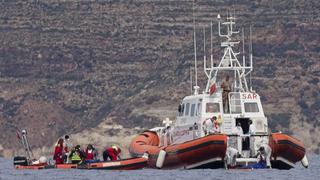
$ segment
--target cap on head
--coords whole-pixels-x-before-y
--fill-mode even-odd
[[[81,149],[80,148],[80,145],[76,145],[75,148],[77,150]]]
[[[65,135],[65,139],[69,139],[70,138],[69,135]]]

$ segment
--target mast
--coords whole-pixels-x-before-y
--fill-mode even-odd
[[[252,70],[252,42],[250,42],[250,66],[247,66],[246,63],[244,45],[244,30],[242,30],[242,42],[243,40],[242,47],[242,63],[239,62],[238,56],[241,52],[235,52],[233,48],[241,42],[233,40],[235,35],[239,34],[239,31],[235,31],[235,17],[233,17],[232,13],[228,14],[225,22],[222,22],[220,14],[217,15],[218,23],[218,31],[219,37],[225,39],[225,40],[221,42],[221,48],[224,49],[222,57],[218,66],[216,67],[211,66],[210,68],[205,68],[205,71],[208,78],[206,89],[207,94],[211,86],[216,83],[217,78],[219,71],[229,71],[233,72],[234,76],[234,86],[236,92],[248,92],[249,90],[247,83],[246,77]],[[224,34],[222,31],[222,26],[225,26],[226,31]],[[245,70],[249,70],[248,74]],[[208,74],[207,71],[211,71]],[[251,33],[251,28],[250,31]],[[212,44],[211,47],[212,49]],[[212,55],[212,50],[211,53]]]
[[[193,0],[193,26],[194,34],[193,32],[194,38],[194,60],[195,76],[195,82],[194,91],[195,89],[194,93],[195,95],[199,93],[198,92],[199,87],[197,83],[197,59],[196,44],[196,35],[195,20],[195,13],[194,15],[195,7],[195,3]]]
[[[212,28],[212,24],[213,25],[211,20],[210,29],[210,37],[211,51],[211,58],[210,56],[211,63],[211,67],[213,67],[213,48],[212,35],[212,30],[213,32]]]
[[[243,66],[247,65],[245,63],[245,47],[244,34],[244,28],[242,28],[242,51],[243,65]]]
[[[204,64],[204,71],[207,76],[208,76],[208,72],[206,70],[207,66],[206,61],[206,52],[205,48],[206,50],[205,42],[206,38],[205,37],[205,25],[203,28],[203,32],[204,40],[203,38],[204,45],[203,43],[204,48],[203,46],[204,50],[204,60],[203,58]]]
[[[205,29],[205,25],[203,28],[203,34],[204,38],[203,41],[204,55],[204,65],[206,62],[206,42],[205,44],[206,38]]]
[[[192,68],[191,66],[189,70],[190,76],[190,85],[191,95],[193,91],[193,86],[192,88],[193,84],[192,79]]]
[[[253,62],[252,47],[252,27],[250,24],[250,47],[249,52],[250,50],[250,63],[251,71],[253,66]]]

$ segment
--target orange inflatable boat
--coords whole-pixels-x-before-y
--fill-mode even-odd
[[[227,145],[227,136],[222,134],[209,135],[204,137],[189,141],[179,144],[174,144],[166,146],[159,146],[159,137],[155,132],[151,131],[146,131],[134,138],[130,145],[129,151],[133,157],[140,157],[146,152],[149,156],[148,167],[155,168],[162,168],[166,169],[177,168],[203,168],[215,166],[223,166],[223,161],[226,153]]]
[[[118,161],[106,162],[102,162],[92,163],[84,165],[70,164],[46,165],[48,164],[36,165],[30,165],[26,166],[22,165],[15,165],[16,170],[17,169],[49,169],[53,168],[60,169],[87,169],[108,170],[128,170],[141,169],[147,166],[148,161],[148,157],[138,157],[140,158],[135,158],[119,160]]]

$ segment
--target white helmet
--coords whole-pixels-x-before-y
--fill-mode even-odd
[[[118,151],[118,147],[115,145],[113,145],[112,148],[117,151]]]

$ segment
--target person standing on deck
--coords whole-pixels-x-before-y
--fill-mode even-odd
[[[237,139],[237,147],[240,154],[242,153],[242,146],[243,140],[244,142],[242,135],[243,137],[243,130],[241,126],[241,124],[239,121],[236,126],[237,133],[236,131]]]
[[[227,75],[224,81],[222,82],[221,87],[223,90],[222,96],[223,98],[223,104],[224,112],[229,112],[229,96],[228,96],[231,91],[231,84],[229,80],[229,76]]]
[[[215,134],[220,133],[220,128],[219,124],[217,120],[217,117],[215,116],[213,116],[211,120],[212,120],[213,126],[213,133]]]
[[[237,132],[236,134],[240,136],[244,135],[243,134],[243,130],[241,126],[241,124],[239,121],[236,126]]]
[[[255,135],[256,134],[256,130],[255,126],[254,126],[252,121],[250,119],[249,124],[249,135]]]
[[[251,156],[255,154],[256,154],[255,143],[255,139],[254,135],[256,134],[256,129],[252,121],[253,120],[249,120],[249,132],[248,132],[250,136],[249,139],[250,137],[250,152]]]
[[[63,146],[64,140],[61,138],[60,138],[57,143],[55,147],[55,149],[53,159],[54,159],[56,164],[63,164],[64,162],[63,156],[64,158]]]
[[[207,119],[203,122],[203,127],[204,133],[205,135],[209,135],[214,133],[213,127],[213,123],[211,119],[211,118]]]
[[[64,150],[63,148],[66,158],[64,158],[65,162],[67,163],[71,163],[71,161],[69,157],[72,147],[72,144],[70,140],[70,136],[69,135],[65,135],[64,140]]]

